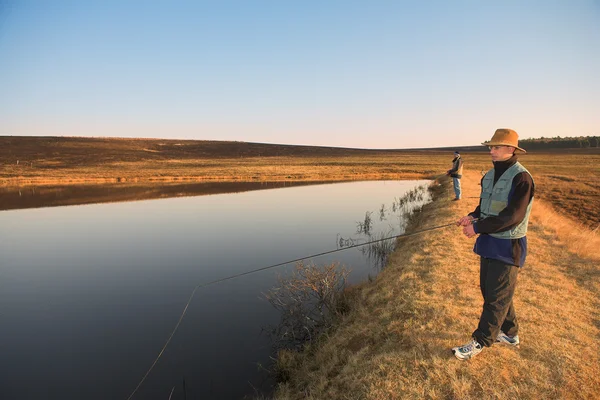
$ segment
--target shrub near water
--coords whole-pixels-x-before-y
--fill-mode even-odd
[[[275,349],[301,349],[305,344],[310,342],[332,326],[334,319],[343,312],[344,292],[349,271],[345,267],[334,263],[323,266],[309,265],[299,262],[289,277],[279,277],[277,286],[262,295],[282,314],[280,324],[270,329]]]

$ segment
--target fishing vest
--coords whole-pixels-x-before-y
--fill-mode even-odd
[[[456,172],[452,173],[451,176],[456,177],[461,177],[463,172],[463,162],[460,156],[454,161],[453,162],[453,170],[456,166]]]
[[[480,215],[481,219],[490,216],[497,216],[508,204],[509,196],[512,185],[513,178],[520,173],[525,172],[532,176],[527,169],[517,162],[503,173],[494,186],[494,178],[495,170],[493,169],[487,172],[483,179],[482,184]],[[533,201],[532,197],[526,209],[526,213],[522,221],[516,226],[509,230],[501,232],[488,234],[493,237],[503,239],[516,239],[524,237],[527,233],[528,221]]]

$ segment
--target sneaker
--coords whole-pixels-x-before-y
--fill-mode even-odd
[[[477,342],[473,337],[470,341],[462,346],[452,348],[453,354],[460,360],[467,360],[477,355],[483,350],[483,346]]]
[[[451,201],[458,201],[461,199],[459,198],[455,198]]]
[[[513,336],[509,336],[502,331],[500,331],[496,339],[496,343],[500,343],[507,344],[514,347],[519,347],[520,343],[520,341],[518,335]]]

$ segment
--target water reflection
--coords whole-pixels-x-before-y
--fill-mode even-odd
[[[149,367],[175,325],[194,287],[198,284],[336,248],[336,236],[351,237],[356,233],[356,221],[367,210],[377,210],[380,205],[402,195],[420,182],[358,182],[254,191],[231,194],[88,205],[76,207],[35,208],[0,212],[0,338],[3,368],[0,377],[0,399],[125,399]],[[287,274],[295,266],[289,265],[276,271],[266,271],[207,287],[197,292],[175,337],[135,398],[140,399],[167,399],[174,386],[173,399],[183,398],[182,383],[185,377],[188,398],[217,399],[239,399],[258,390],[267,394],[273,381],[259,364],[268,365],[272,354],[269,338],[260,332],[262,326],[278,324],[280,314],[259,295],[272,287],[278,273]],[[350,249],[331,255],[305,260],[320,265],[337,262],[351,270],[348,283],[364,281],[373,270],[359,249]],[[375,218],[373,233],[387,230],[387,226],[399,222],[391,216],[383,222]]]
[[[395,236],[403,234],[410,216],[413,212],[419,212],[423,205],[430,201],[428,186],[424,184],[411,189],[399,198],[395,198],[389,208],[384,202],[379,209],[379,223],[377,227],[372,217],[375,211],[366,211],[364,219],[356,223],[357,227],[355,234],[359,237],[343,237],[336,234],[336,241],[339,248],[360,246],[360,251],[372,265],[380,269],[386,265],[388,256],[393,252],[396,243]]]
[[[307,181],[303,182],[213,182],[157,184],[113,184],[99,185],[95,184],[87,185],[56,185],[13,187],[0,187],[0,210],[10,210],[45,207],[129,201],[176,197],[194,196],[231,193],[268,189],[322,184],[335,182]]]

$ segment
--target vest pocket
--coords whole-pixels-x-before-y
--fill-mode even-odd
[[[490,205],[490,212],[495,213],[493,214],[497,215],[504,209],[505,209],[509,202],[505,201],[491,200]]]

